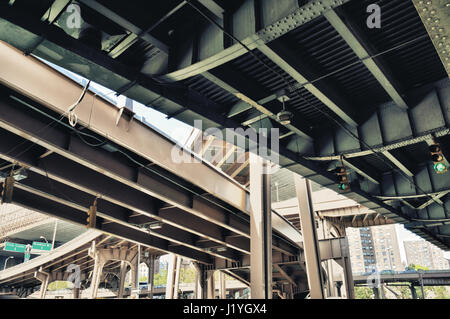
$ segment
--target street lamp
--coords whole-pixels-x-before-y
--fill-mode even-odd
[[[43,236],[40,236],[40,239],[44,239],[47,244],[48,244],[48,243],[47,239]]]
[[[9,259],[14,259],[14,256],[10,256],[5,260],[4,267],[4,271],[6,268],[6,266]]]

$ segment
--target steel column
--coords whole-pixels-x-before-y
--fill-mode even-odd
[[[176,265],[175,270],[174,286],[173,289],[173,299],[178,299],[179,297],[179,287],[180,271],[182,259],[181,257],[177,257]]]
[[[411,283],[410,288],[412,296],[412,299],[418,299],[417,294],[417,292],[414,285],[412,284]]]
[[[121,261],[120,270],[119,280],[118,295],[118,299],[122,299],[123,297],[124,290],[125,278],[126,277],[128,264],[124,261]]]
[[[215,284],[214,275],[215,271],[213,270],[208,270],[207,273],[207,280],[206,284],[207,288],[207,298],[210,299],[215,299]]]
[[[50,276],[51,277],[49,273],[42,271],[42,268],[39,269],[39,270],[34,273],[34,277],[40,281],[41,283],[39,298],[41,299],[45,299],[45,297],[50,280]]]
[[[324,292],[323,287],[321,261],[316,230],[314,211],[312,205],[312,201],[309,182],[308,180],[294,173],[294,178],[297,195],[299,210],[302,233],[303,235],[305,259],[311,298],[316,299],[324,299]]]
[[[225,273],[221,271],[219,273],[219,284],[220,282],[219,291],[219,298],[222,299],[226,299],[226,284]]]
[[[250,258],[250,283],[252,299],[272,299],[272,237],[271,214],[270,176],[268,173],[269,167],[269,163],[251,152],[250,155],[250,232],[251,238],[250,249],[251,253]]]
[[[174,287],[175,275],[175,271],[177,260],[177,256],[173,254],[172,253],[169,259],[167,274],[166,289],[165,299],[173,299],[174,297]]]

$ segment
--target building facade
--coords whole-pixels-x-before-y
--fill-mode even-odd
[[[347,232],[353,273],[365,273],[370,272],[374,269],[381,271],[386,270],[401,271],[405,268],[402,263],[395,225],[384,225],[382,226],[356,228],[347,228]]]
[[[404,244],[407,261],[408,265],[414,264],[429,268],[431,270],[437,270],[450,269],[449,261],[444,258],[444,252],[439,248],[424,240],[417,240],[415,241],[405,241]]]

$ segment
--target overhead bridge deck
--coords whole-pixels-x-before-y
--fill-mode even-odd
[[[248,190],[209,164],[199,161],[195,163],[176,163],[170,159],[175,143],[146,125],[130,118],[117,107],[88,91],[75,110],[79,123],[74,127],[69,125],[66,118],[68,109],[80,97],[83,87],[32,56],[25,56],[18,50],[2,43],[0,47],[0,58],[2,65],[0,72],[1,91],[0,97],[0,155],[2,162],[3,173],[9,174],[13,162],[15,171],[20,167],[29,169],[27,178],[15,182],[12,199],[14,203],[76,223],[86,225],[87,211],[97,197],[97,213],[96,228],[105,233],[169,253],[175,254],[216,268],[241,267],[249,266],[250,242]],[[273,212],[273,240],[274,262],[292,261],[300,258],[302,237],[299,231],[284,218]],[[156,222],[160,222],[160,227],[152,227]],[[193,159],[195,155],[189,154],[188,158]]]
[[[192,125],[195,120],[203,120],[203,128],[279,128],[279,161],[282,166],[323,186],[337,189],[338,177],[331,172],[342,158],[349,171],[351,191],[345,195],[397,223],[402,223],[412,231],[444,249],[450,246],[449,194],[450,184],[448,174],[435,174],[427,145],[435,137],[449,160],[449,81],[450,67],[447,47],[449,43],[448,10],[443,1],[395,0],[376,0],[381,12],[381,29],[367,26],[368,8],[374,0],[267,0],[199,1],[166,0],[164,6],[151,4],[151,10],[144,10],[144,1],[133,7],[126,1],[78,0],[82,20],[77,31],[67,24],[70,1],[17,0],[0,2],[0,38],[27,54],[33,54],[81,75],[145,105]],[[216,187],[203,190],[214,196],[220,188],[224,201],[241,211],[245,211],[244,190],[226,180],[227,187],[215,182]],[[294,114],[289,124],[282,123],[277,115],[283,108],[280,97],[287,97],[286,108]],[[245,230],[234,227],[234,218],[227,224],[221,221],[219,226],[245,238]],[[189,174],[206,179],[208,175],[196,169]],[[131,127],[128,137],[140,135],[141,131]],[[45,160],[59,161],[57,152]],[[79,88],[67,95],[76,100]],[[76,149],[78,139],[74,135],[71,147]],[[93,32],[93,39],[89,39],[82,30]],[[141,169],[140,183],[148,173]],[[168,209],[167,215],[174,214],[177,209]],[[122,120],[118,125],[122,132],[125,125]],[[193,207],[203,200],[196,198]],[[58,88],[46,86],[48,92]],[[227,198],[233,198],[234,203],[227,202]]]

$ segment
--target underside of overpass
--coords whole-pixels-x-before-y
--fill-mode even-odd
[[[2,45],[2,91],[0,115],[2,143],[0,153],[5,166],[15,163],[30,170],[28,177],[15,185],[13,200],[19,204],[83,224],[86,211],[98,196],[98,229],[219,268],[236,268],[249,266],[250,240],[248,193],[243,186],[206,164],[188,168],[168,163],[163,159],[171,145],[164,137],[150,133],[132,120],[133,113],[110,114],[105,101],[90,94],[77,106],[78,126],[73,127],[60,121],[68,108],[79,96],[83,88],[69,84],[64,92],[55,82],[64,80],[53,71],[41,79],[44,67],[37,64],[33,57],[7,58],[20,52],[44,59],[190,125],[201,119],[203,129],[214,128],[224,132],[241,128],[249,149],[253,138],[245,134],[246,129],[276,128],[280,134],[269,136],[280,145],[273,153],[279,155],[280,166],[326,187],[337,189],[340,178],[332,171],[342,163],[349,173],[350,191],[344,195],[374,212],[373,219],[383,217],[397,223],[446,250],[450,247],[450,174],[436,174],[428,146],[439,142],[448,167],[450,143],[449,44],[448,16],[450,8],[442,3],[404,0],[375,0],[381,12],[381,28],[370,28],[367,23],[369,0],[274,1],[270,0],[188,0],[171,0],[145,11],[145,0],[133,6],[123,1],[64,0],[12,1],[2,0],[0,4],[0,39],[18,50]],[[300,262],[299,231],[274,212],[279,221],[272,237],[274,262]],[[282,121],[277,115],[282,109],[293,113],[289,123]],[[163,222],[163,228],[148,228],[158,222]],[[73,7],[81,16],[73,17]]]

